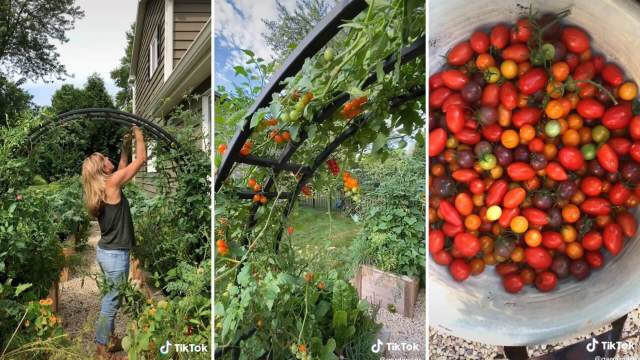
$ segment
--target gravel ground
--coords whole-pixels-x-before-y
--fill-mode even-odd
[[[414,314],[413,318],[407,318],[400,314],[390,312],[385,308],[381,307],[378,311],[376,320],[383,324],[382,332],[386,332],[390,336],[386,343],[407,344],[418,344],[418,351],[413,350],[397,351],[388,351],[384,356],[385,359],[390,360],[395,359],[420,360],[425,359],[425,333],[426,329],[425,322],[425,291],[423,287],[419,293],[414,309]]]
[[[500,347],[465,340],[454,336],[449,336],[430,328],[429,331],[429,349],[430,359],[434,360],[465,359],[476,359],[480,360],[489,359],[506,359]],[[634,357],[640,360],[640,307],[628,314],[622,334],[623,339],[627,338],[625,341],[631,344],[635,344],[634,349],[622,349],[617,352],[617,358],[621,359],[626,357],[630,360]],[[610,324],[590,333],[577,335],[572,339],[560,342],[550,344],[533,346],[528,348],[528,352],[530,356],[539,356],[583,340],[611,329]]]
[[[80,343],[87,352],[88,357],[95,353],[95,325],[100,309],[100,292],[94,279],[89,274],[98,274],[100,269],[96,261],[95,248],[100,236],[98,225],[93,222],[87,248],[80,253],[85,258],[84,267],[73,272],[70,276],[70,280],[60,284],[60,313],[64,322],[64,329],[74,343]],[[119,313],[116,319],[116,326],[115,333],[120,338],[124,336],[126,325],[129,320],[124,314]],[[122,356],[126,353],[117,353]]]

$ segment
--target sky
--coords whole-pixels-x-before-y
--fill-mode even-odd
[[[126,45],[126,32],[135,20],[137,8],[137,0],[111,0],[107,1],[89,0],[77,0],[76,4],[84,10],[85,16],[76,22],[74,29],[67,33],[69,42],[58,46],[61,63],[65,65],[70,76],[61,81],[46,83],[41,81],[24,83],[21,87],[34,96],[33,101],[37,106],[50,105],[52,95],[61,85],[69,83],[78,86],[83,86],[88,76],[97,72],[103,79],[109,93],[113,96],[118,90],[110,76],[109,72],[118,66]]]
[[[277,17],[276,0],[265,0],[261,1],[249,0],[215,0],[214,5],[214,55],[215,59],[214,70],[214,84],[216,88],[221,85],[228,88],[236,79],[233,66],[244,64],[246,57],[241,50],[248,49],[252,51],[258,56],[268,60],[273,59],[274,54],[267,46],[261,34],[267,29],[262,19],[273,19]],[[282,4],[291,11],[295,8],[296,0],[281,0]]]

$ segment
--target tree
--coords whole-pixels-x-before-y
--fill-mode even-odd
[[[8,119],[14,119],[22,112],[30,109],[31,105],[32,96],[19,87],[20,83],[16,83],[12,82],[0,75],[0,126],[6,125]]]
[[[130,112],[132,111],[132,103],[133,95],[132,88],[129,82],[130,69],[133,46],[135,22],[127,32],[126,31],[127,44],[125,48],[125,55],[120,60],[120,64],[118,67],[111,71],[110,75],[116,85],[120,89],[117,93],[115,99],[115,104],[117,108]]]
[[[56,49],[56,42],[63,43],[67,42],[66,32],[73,29],[76,20],[83,17],[84,13],[78,6],[74,6],[74,0],[0,0],[0,71],[10,75],[17,75],[34,80],[40,79],[45,80],[51,76],[61,77],[67,74],[64,65],[60,63],[59,55]]]
[[[279,0],[277,0],[277,18],[273,20],[262,20],[268,28],[262,35],[266,43],[280,60],[286,58],[297,45],[329,11],[333,6],[335,2],[332,0],[297,0],[295,9],[292,14]]]

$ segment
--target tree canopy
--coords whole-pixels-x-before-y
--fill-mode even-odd
[[[127,43],[124,56],[120,60],[120,65],[111,71],[110,76],[114,81],[117,87],[120,89],[115,96],[115,106],[122,110],[132,112],[132,103],[133,95],[131,86],[129,82],[130,69],[133,46],[135,24],[134,22],[126,33]]]

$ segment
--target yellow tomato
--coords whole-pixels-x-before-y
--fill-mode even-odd
[[[637,95],[638,94],[638,90],[637,85],[633,82],[625,82],[619,87],[618,92],[618,96],[623,100],[630,101],[634,99]]]
[[[525,232],[528,228],[528,223],[527,219],[523,216],[516,216],[511,220],[510,225],[511,229],[515,232],[520,234]]]
[[[570,225],[563,225],[561,229],[561,234],[564,241],[568,243],[573,242],[577,239],[577,232],[574,226]]]
[[[487,211],[486,216],[489,221],[495,221],[499,219],[502,214],[502,211],[500,207],[501,206],[495,205],[491,206],[487,209]]]
[[[506,60],[505,62],[504,60],[500,66],[500,69],[503,77],[507,79],[511,79],[515,78],[518,74],[518,65],[512,60]]]

